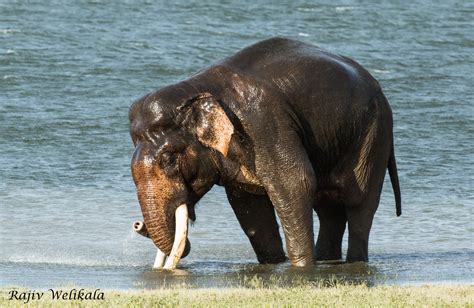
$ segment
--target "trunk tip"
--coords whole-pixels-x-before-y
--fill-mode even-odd
[[[132,226],[133,230],[138,231],[142,229],[144,224],[143,223],[143,222],[138,220],[134,222]]]

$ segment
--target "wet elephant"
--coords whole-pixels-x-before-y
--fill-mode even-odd
[[[188,219],[195,220],[194,205],[215,184],[224,186],[231,206],[261,263],[277,263],[286,260],[276,218],[280,219],[285,238],[288,256],[293,266],[307,266],[318,260],[341,259],[341,241],[347,225],[349,233],[347,261],[368,261],[368,240],[374,214],[378,206],[385,174],[388,169],[395,196],[397,215],[401,214],[400,193],[393,144],[391,108],[378,83],[365,69],[352,60],[298,41],[282,38],[274,38],[252,45],[179,83],[173,84],[146,95],[134,102],[129,111],[131,136],[135,147],[131,166],[147,233],[163,256],[170,256],[164,268],[173,269],[190,246],[186,236]],[[321,222],[317,240],[314,246],[313,209]]]

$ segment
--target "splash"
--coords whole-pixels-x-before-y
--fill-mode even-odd
[[[18,33],[21,31],[14,29],[0,29],[0,34],[9,34]]]
[[[0,262],[5,262],[19,264],[43,264],[58,265],[79,266],[102,267],[128,267],[151,266],[154,250],[150,245],[149,249],[142,247],[144,243],[140,239],[131,229],[130,233],[119,242],[117,244],[121,249],[108,248],[101,251],[95,249],[92,251],[64,249],[59,250],[54,247],[47,248],[41,247],[36,248],[14,253],[9,255],[5,258],[1,258]]]

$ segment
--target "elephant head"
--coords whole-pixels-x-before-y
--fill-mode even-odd
[[[164,269],[174,269],[179,261],[190,250],[187,235],[188,218],[195,221],[194,205],[219,179],[218,155],[227,156],[231,137],[234,131],[233,126],[219,102],[210,93],[200,93],[193,95],[185,95],[175,87],[168,87],[143,97],[135,102],[130,109],[130,132],[135,148],[131,163],[131,170],[148,235],[162,253],[169,256]]]

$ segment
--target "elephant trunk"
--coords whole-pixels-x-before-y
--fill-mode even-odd
[[[138,183],[138,196],[141,209],[144,219],[144,224],[148,235],[160,250],[167,255],[171,253],[174,237],[174,226],[172,217],[172,213],[168,213],[166,203],[158,197],[161,192],[157,189],[161,183],[157,183],[153,178],[148,178],[145,183]]]
[[[141,235],[145,237],[150,238],[148,231],[145,225],[142,221],[135,221],[132,227],[134,231]]]
[[[137,183],[139,201],[144,219],[144,226],[137,225],[139,233],[150,238],[158,248],[157,259],[161,261],[155,261],[155,267],[161,268],[165,256],[169,256],[163,268],[171,270],[175,268],[181,258],[184,258],[190,251],[190,244],[187,238],[188,217],[187,204],[182,204],[174,211],[168,198],[162,198],[163,194],[163,182],[158,182],[155,178],[149,177],[145,181]]]
[[[138,145],[132,159],[132,175],[137,188],[137,192],[140,205],[144,220],[145,227],[150,238],[162,254],[169,256],[168,260],[165,265],[165,269],[174,269],[177,263],[182,256],[187,246],[189,251],[190,245],[187,245],[187,230],[188,220],[187,205],[180,202],[178,197],[185,188],[182,183],[177,183],[170,179],[164,170],[160,168],[151,154],[148,148]],[[142,226],[141,232],[145,233]]]

